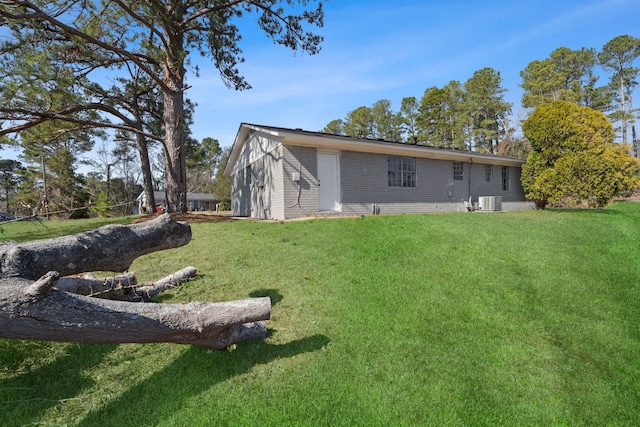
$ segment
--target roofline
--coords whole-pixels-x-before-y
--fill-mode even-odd
[[[256,126],[254,125],[250,125],[245,123],[241,123],[233,143],[230,154],[224,169],[223,175],[230,176],[234,166],[237,161],[240,154],[242,150],[242,145],[246,139],[246,135],[249,131],[249,126]]]
[[[486,154],[463,150],[458,150],[425,146],[392,141],[360,138],[294,129],[242,123],[241,124],[233,144],[230,156],[224,171],[224,175],[230,175],[242,149],[247,133],[252,130],[257,131],[279,138],[284,145],[305,146],[329,150],[365,152],[392,155],[398,155],[422,158],[468,162],[478,161],[479,163],[509,166],[521,166],[526,162],[521,159]]]

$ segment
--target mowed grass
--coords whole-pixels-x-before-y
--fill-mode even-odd
[[[193,240],[188,246],[142,257],[131,268],[145,281],[193,264],[199,270],[199,278],[159,298],[161,302],[219,301],[269,295],[273,303],[269,338],[221,351],[169,344],[96,345],[34,342],[0,339],[0,425],[159,426],[223,425],[244,426],[506,425],[637,425],[640,415],[640,203],[620,202],[603,211],[553,210],[490,214],[453,214],[367,217],[351,219],[318,219],[284,223],[241,221],[192,224]],[[17,240],[16,227],[47,227],[49,236],[70,231],[66,223],[4,225],[0,239]]]

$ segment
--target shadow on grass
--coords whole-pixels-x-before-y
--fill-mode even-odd
[[[563,208],[549,207],[545,209],[550,212],[563,213],[577,214],[582,215],[592,215],[596,214],[605,215],[619,215],[624,213],[614,208],[609,207],[603,208]]]
[[[252,342],[239,345],[232,351],[212,351],[205,348],[189,347],[172,363],[149,378],[136,385],[101,410],[89,414],[78,426],[135,425],[157,425],[164,419],[168,419],[183,408],[189,399],[217,384],[250,371],[253,367],[279,359],[319,350],[330,342],[325,335],[315,335],[283,344],[266,344],[262,342]]]
[[[283,300],[283,295],[279,293],[278,289],[260,289],[250,293],[248,297],[255,298],[266,297],[270,297],[272,306],[277,304]]]
[[[70,344],[65,354],[59,356],[52,362],[18,376],[11,378],[0,380],[0,425],[6,426],[13,425],[23,425],[36,420],[50,408],[62,401],[73,399],[84,390],[94,384],[92,380],[83,375],[83,371],[99,363],[109,353],[115,350],[118,345],[80,344]],[[23,352],[26,347],[31,348],[36,355],[42,347],[40,342],[32,342],[22,348]],[[20,341],[8,340],[9,345]]]

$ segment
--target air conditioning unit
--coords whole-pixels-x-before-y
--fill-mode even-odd
[[[502,202],[502,196],[479,196],[479,209],[483,211],[501,211],[502,207],[501,208]]]

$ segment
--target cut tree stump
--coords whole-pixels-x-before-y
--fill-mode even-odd
[[[194,302],[179,304],[161,304],[149,302],[150,298],[195,276],[196,268],[188,267],[153,283],[138,286],[135,274],[130,273],[106,279],[75,277],[61,277],[96,271],[126,271],[137,257],[156,251],[185,245],[191,240],[191,230],[188,224],[171,220],[167,213],[154,220],[132,225],[111,225],[80,234],[47,240],[0,245],[0,337],[23,339],[101,343],[139,343],[168,342],[223,349],[233,344],[266,337],[267,331],[263,321],[270,319],[271,302],[268,297],[226,302]]]

